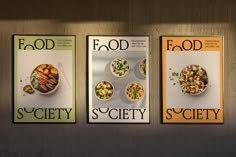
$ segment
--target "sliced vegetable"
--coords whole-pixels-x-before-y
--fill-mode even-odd
[[[24,91],[25,92],[31,94],[35,93],[34,92],[33,87],[32,89],[31,85],[26,85],[26,87],[25,85],[23,89]]]

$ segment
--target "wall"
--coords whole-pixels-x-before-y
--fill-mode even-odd
[[[235,42],[236,34],[236,2],[228,0],[180,0],[176,1],[156,0],[88,0],[84,1],[74,0],[67,1],[57,0],[46,0],[36,1],[26,0],[22,1],[12,0],[5,0],[0,6],[0,120],[0,157],[55,157],[70,156],[125,157],[132,156],[137,157],[150,156],[167,157],[171,156],[188,157],[204,157],[211,156],[220,157],[224,156],[231,157],[236,156],[235,146],[236,142],[236,106],[235,102],[236,96],[236,85],[235,81],[236,73],[236,46]],[[75,34],[77,38],[77,70],[76,83],[77,124],[12,124],[12,49],[11,34]],[[225,123],[220,125],[210,124],[185,125],[181,124],[160,124],[160,75],[159,71],[160,63],[159,35],[224,35],[224,119]],[[86,63],[86,35],[150,35],[150,65],[151,75],[150,90],[151,124],[108,124],[88,124],[86,117]]]

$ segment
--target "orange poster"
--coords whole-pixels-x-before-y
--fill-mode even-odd
[[[223,37],[209,37],[163,36],[161,37],[162,63],[162,122],[165,123],[223,123]]]

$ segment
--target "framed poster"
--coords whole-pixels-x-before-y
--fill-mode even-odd
[[[216,37],[212,36],[206,37],[166,36],[161,37],[162,63],[162,108],[163,112],[162,117],[163,123],[223,123],[223,37]]]
[[[61,35],[52,36],[46,35],[13,35],[13,43],[14,47],[13,51],[14,69],[14,104],[14,123],[75,123],[75,48],[76,36],[67,35],[69,36]]]
[[[88,36],[88,95],[89,95],[88,99],[89,105],[88,109],[89,113],[89,123],[149,123],[149,36]]]

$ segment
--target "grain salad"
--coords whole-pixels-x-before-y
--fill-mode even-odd
[[[206,70],[201,67],[202,66],[196,65],[190,65],[186,67],[181,71],[179,78],[180,85],[184,93],[188,93],[191,95],[196,95],[200,94],[206,90],[208,82],[208,78]]]

